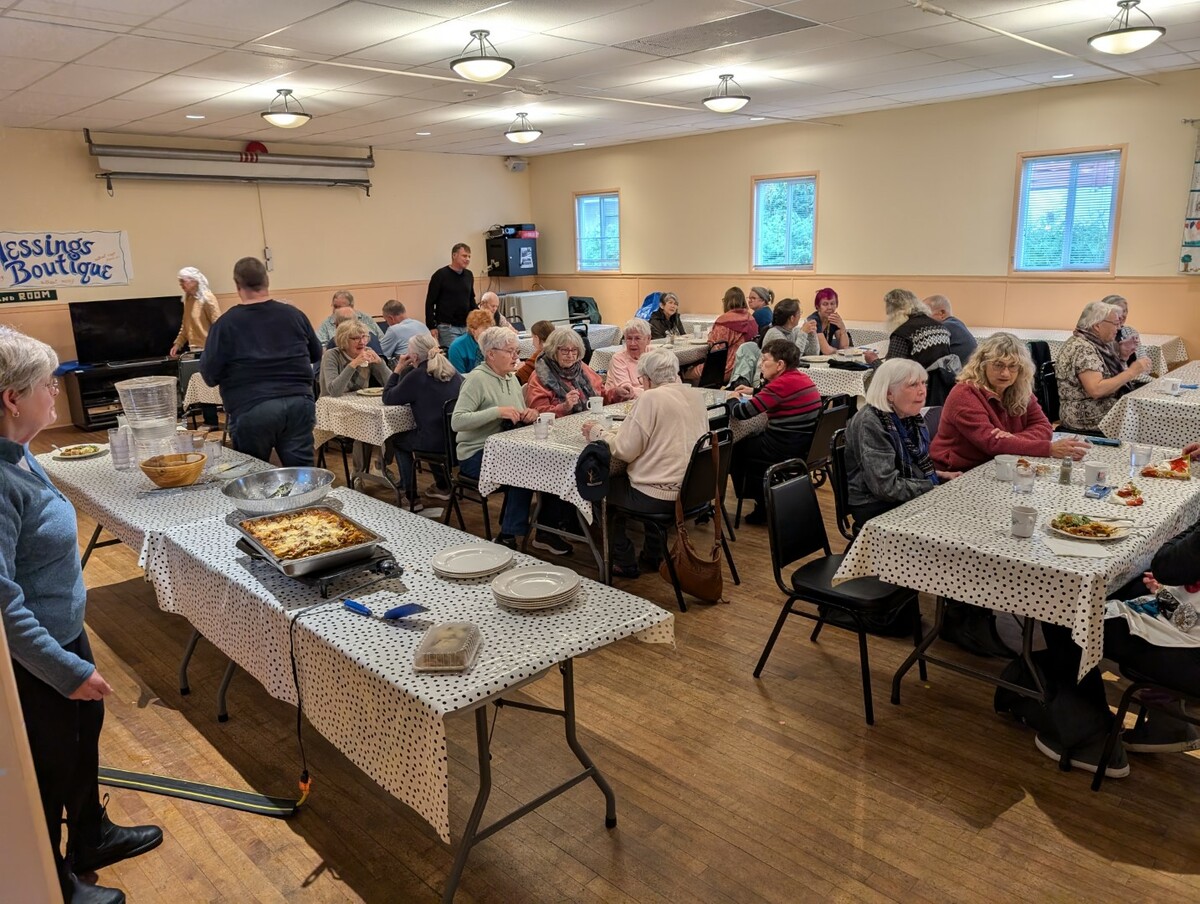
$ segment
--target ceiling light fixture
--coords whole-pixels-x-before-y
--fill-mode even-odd
[[[205,115],[197,114],[186,114],[184,118],[191,120],[203,120],[207,117]]]
[[[487,29],[471,31],[472,39],[462,51],[463,56],[451,62],[451,69],[459,76],[474,82],[487,83],[500,78],[509,73],[516,66],[512,60],[499,56],[493,44],[487,40],[490,33]]]
[[[542,130],[535,128],[529,121],[525,112],[519,112],[514,122],[504,134],[507,139],[517,144],[527,144],[533,142],[543,134]]]
[[[1087,43],[1096,50],[1111,54],[1127,54],[1142,49],[1165,35],[1166,29],[1155,25],[1150,16],[1138,8],[1140,0],[1118,0],[1119,10],[1109,25],[1109,30],[1090,36]],[[1135,9],[1148,20],[1149,25],[1129,25],[1130,12]]]
[[[575,142],[574,141],[573,146],[578,147],[586,146],[586,142]]]
[[[426,137],[431,136],[432,133],[428,131],[419,131],[414,134],[421,137]]]
[[[733,74],[721,74],[719,84],[710,95],[703,100],[703,104],[711,111],[721,113],[729,113],[738,111],[749,102],[750,97],[743,93],[743,89],[733,79]],[[731,84],[737,93],[730,93]]]
[[[1050,76],[1054,80],[1059,80],[1068,79],[1074,77],[1074,73],[1065,73],[1063,74],[1058,74]]]
[[[292,97],[293,93],[291,89],[281,88],[271,102],[268,111],[261,113],[262,118],[272,125],[277,127],[286,129],[297,128],[306,124],[313,116],[305,112],[300,102]]]

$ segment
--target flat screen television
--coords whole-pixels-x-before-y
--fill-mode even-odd
[[[166,357],[182,323],[183,305],[178,295],[68,303],[78,360],[81,364],[92,365]]]

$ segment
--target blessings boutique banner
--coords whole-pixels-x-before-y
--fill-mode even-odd
[[[1185,216],[1184,229],[1179,270],[1181,273],[1200,274],[1200,129],[1198,129],[1197,147],[1195,152],[1193,173]]]
[[[26,288],[127,285],[132,281],[132,273],[127,232],[90,231],[85,232],[33,233],[0,232],[0,288]]]

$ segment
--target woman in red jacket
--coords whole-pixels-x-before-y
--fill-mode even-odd
[[[1026,456],[1082,459],[1089,446],[1075,436],[1052,441],[1053,430],[1032,392],[1034,367],[1025,343],[1011,334],[1002,332],[981,341],[961,372],[943,407],[938,432],[931,445],[930,456],[939,469],[965,471],[1002,454]]]

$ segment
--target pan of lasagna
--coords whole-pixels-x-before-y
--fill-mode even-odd
[[[345,515],[327,506],[311,506],[302,509],[265,516],[256,516],[237,521],[233,524],[251,546],[286,576],[298,577],[371,557],[382,537]]]

